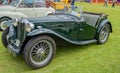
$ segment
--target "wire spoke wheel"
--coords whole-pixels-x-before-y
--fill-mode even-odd
[[[37,36],[39,37],[35,37],[28,41],[28,43],[26,45],[23,54],[24,52],[24,57],[25,61],[27,64],[29,66],[35,69],[38,68],[44,67],[45,66],[50,63],[56,51],[56,45],[54,41],[51,37],[47,36],[39,36],[41,37]]]
[[[36,64],[40,64],[38,63],[43,62],[47,60],[47,58],[51,57],[50,56],[48,56],[52,54],[51,50],[52,52],[52,45],[49,41],[45,40],[40,40],[42,41],[38,41],[32,48],[30,56],[33,63],[34,62]]]
[[[98,44],[101,44],[106,42],[109,36],[110,32],[110,28],[108,24],[104,25],[101,29],[99,33],[98,42]]]
[[[107,39],[109,31],[107,26],[104,26],[101,30],[100,35],[100,39],[101,41],[105,41]]]

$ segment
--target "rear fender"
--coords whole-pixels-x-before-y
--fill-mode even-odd
[[[105,19],[107,20],[103,20],[97,28],[98,28],[97,34],[98,32],[99,34],[99,32],[102,27],[103,26],[107,24],[105,23],[109,24],[110,28],[110,32],[112,32],[112,26],[109,20]]]

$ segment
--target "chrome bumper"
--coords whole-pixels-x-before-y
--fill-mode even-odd
[[[7,47],[9,52],[14,56],[17,57],[19,54],[20,50],[16,47],[16,48],[13,46],[9,44]]]

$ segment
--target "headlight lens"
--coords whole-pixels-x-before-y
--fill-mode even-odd
[[[23,21],[21,21],[25,24],[25,28],[27,32],[29,32],[34,29],[34,24],[30,22],[26,19],[23,19]]]
[[[16,26],[17,26],[17,25],[19,21],[19,20],[20,19],[16,18],[14,19],[13,20],[13,25]]]

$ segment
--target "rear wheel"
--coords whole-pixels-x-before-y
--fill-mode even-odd
[[[7,40],[7,35],[9,31],[9,27],[5,29],[2,34],[2,44],[7,48],[8,43]]]
[[[97,42],[98,44],[102,44],[106,42],[108,39],[110,32],[110,28],[109,24],[104,24],[106,25],[102,26],[99,32]]]
[[[45,66],[50,63],[56,51],[56,45],[54,41],[51,37],[47,36],[37,36],[39,37],[35,37],[30,40],[29,40],[24,49],[23,55],[24,55],[25,62],[26,62],[28,66],[32,67],[34,69],[40,68]]]
[[[7,25],[5,25],[5,21],[6,23],[9,19],[10,21],[10,18],[3,18],[1,19],[0,20],[0,30],[2,31],[6,29],[7,27]]]

